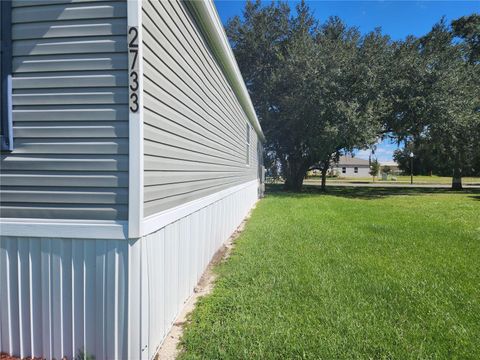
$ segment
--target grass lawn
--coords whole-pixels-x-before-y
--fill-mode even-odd
[[[434,175],[432,176],[417,175],[413,177],[414,184],[442,184],[449,185],[453,182],[451,177],[443,177]],[[336,178],[327,178],[327,182],[333,184],[336,182],[362,182],[369,183],[373,182],[372,177],[363,177],[359,178],[349,177],[340,177]],[[376,177],[375,183],[393,183],[391,184],[400,183],[410,183],[410,175],[396,175],[396,181],[391,181],[392,175],[389,175],[387,181],[382,181],[380,176]],[[480,185],[480,177],[463,177],[462,180],[463,185]],[[311,182],[316,184],[316,182],[320,183],[321,179],[320,176],[312,176],[307,179],[307,183]]]
[[[313,186],[303,194],[290,194],[272,190],[257,206],[230,258],[216,269],[219,275],[214,292],[200,301],[183,335],[181,359],[460,359],[480,359],[480,192],[453,193],[446,190],[359,188],[330,188],[328,195],[319,194]]]

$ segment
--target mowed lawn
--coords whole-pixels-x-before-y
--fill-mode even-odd
[[[183,335],[181,359],[480,359],[480,191],[455,193],[445,190],[360,188],[331,188],[326,196],[311,187],[307,192],[300,195],[272,191],[257,205],[230,258],[217,267],[218,277],[214,292],[200,301]]]
[[[427,184],[436,185],[451,185],[452,181],[451,177],[432,176],[416,175],[413,178],[413,183],[423,185]],[[400,185],[404,183],[409,185],[411,179],[409,175],[391,175],[391,173],[386,181],[382,180],[381,176],[377,176],[374,183],[398,184]],[[370,177],[345,177],[327,178],[327,182],[333,184],[337,182],[345,183],[343,182],[359,182],[372,183],[374,178]],[[462,182],[464,186],[473,185],[477,186],[480,185],[480,177],[463,177]],[[308,184],[312,183],[312,184],[321,182],[320,176],[311,176],[306,180]],[[391,180],[393,176],[397,179],[395,181]]]

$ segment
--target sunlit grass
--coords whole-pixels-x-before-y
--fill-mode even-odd
[[[453,178],[433,175],[431,176],[419,175],[415,175],[413,178],[414,184],[451,184]],[[373,182],[373,177],[337,177],[335,178],[327,178],[327,182],[331,183],[338,182]],[[386,181],[382,181],[381,176],[376,177],[375,181],[380,183],[384,182],[389,183],[410,183],[410,175],[388,175],[388,179]],[[461,182],[465,185],[480,185],[480,177],[464,177]],[[311,176],[307,178],[307,183],[312,182],[320,182],[320,176]],[[392,180],[393,176],[397,180]]]
[[[182,359],[414,359],[480,359],[480,215],[480,192],[455,193],[444,190],[398,189],[332,188],[328,195],[322,195],[312,187],[303,194],[271,193],[258,204],[230,259],[216,269],[220,277],[212,294],[200,301],[184,334]]]

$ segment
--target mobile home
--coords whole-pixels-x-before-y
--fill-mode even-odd
[[[262,193],[262,132],[252,104],[212,1],[187,1],[5,0],[1,2],[1,113],[0,328],[0,352],[21,357],[72,358],[80,354],[93,355],[97,359],[151,359],[214,253],[234,231]]]

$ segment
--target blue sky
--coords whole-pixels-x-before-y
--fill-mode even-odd
[[[342,18],[348,25],[358,27],[361,32],[367,32],[372,30],[376,27],[381,27],[384,33],[389,35],[394,39],[401,39],[410,34],[419,36],[428,32],[437,21],[444,15],[448,21],[475,12],[480,13],[480,0],[478,1],[306,1],[314,11],[315,16],[322,22],[330,16],[336,15]],[[230,18],[236,15],[241,16],[245,1],[231,0],[215,0],[216,7],[221,18],[224,23]],[[390,161],[393,151],[397,148],[396,144],[391,144],[388,140],[378,144],[377,156],[380,161]],[[369,151],[359,151],[356,156],[368,159]],[[297,1],[288,1],[294,6]],[[271,1],[264,1],[265,4]]]

